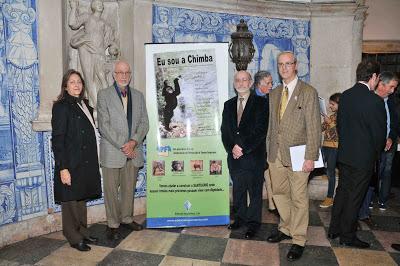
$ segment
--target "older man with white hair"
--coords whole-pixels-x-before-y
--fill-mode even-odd
[[[142,143],[148,131],[148,118],[143,94],[135,89],[128,87],[131,80],[131,69],[129,64],[124,61],[119,61],[115,63],[113,76],[115,81],[113,85],[108,88],[99,91],[98,96],[97,110],[99,130],[101,135],[100,152],[100,161],[103,175],[104,197],[108,227],[107,234],[108,238],[115,240],[120,238],[118,231],[120,224],[133,230],[142,230],[142,225],[136,223],[133,219],[134,208],[133,203],[133,197],[136,184],[138,171],[144,164]]]

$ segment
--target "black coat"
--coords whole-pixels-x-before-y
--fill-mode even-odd
[[[238,127],[237,124],[237,96],[225,102],[224,106],[221,130],[223,144],[228,154],[228,166],[231,171],[243,169],[264,169],[266,160],[266,136],[268,127],[269,109],[269,105],[268,98],[264,98],[257,96],[252,93],[248,99]],[[237,160],[233,158],[232,150],[235,145],[236,144],[242,148],[243,156]]]
[[[52,110],[52,147],[55,161],[54,176],[54,195],[56,203],[77,200],[87,200],[101,198],[101,185],[95,132],[91,123],[84,113],[77,104],[77,98],[67,95],[66,98],[58,102],[54,103]],[[71,186],[62,184],[60,176],[60,170],[68,169],[71,175]],[[88,104],[86,100],[85,102],[91,114],[93,113],[93,109]]]
[[[345,91],[341,96],[338,110],[337,121],[337,127],[339,139],[338,156],[338,162],[360,169],[364,169],[372,166],[383,150],[386,142],[386,112],[383,100],[377,95],[369,90],[367,86],[357,82],[353,87]]]

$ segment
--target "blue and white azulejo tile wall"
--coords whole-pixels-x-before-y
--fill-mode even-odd
[[[43,134],[32,131],[31,122],[36,116],[39,106],[39,84],[37,42],[37,23],[36,0],[12,0],[8,1],[2,0],[0,4],[0,128],[0,225],[24,220],[47,213],[47,202],[43,147]]]
[[[280,83],[277,68],[277,55],[282,51],[290,50],[296,54],[298,61],[298,75],[302,80],[309,81],[310,77],[309,59],[310,55],[310,20],[278,19],[265,17],[249,16],[245,16],[234,14],[211,12],[153,5],[153,43],[159,43],[182,42],[229,42],[231,33],[235,31],[240,19],[244,19],[254,36],[253,41],[256,50],[254,58],[248,67],[249,71],[254,74],[259,70],[266,70],[271,72],[275,84]],[[231,62],[230,71],[230,81],[233,81],[234,66]]]

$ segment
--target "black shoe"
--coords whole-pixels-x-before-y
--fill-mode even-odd
[[[368,218],[360,219],[360,221],[362,221],[370,227],[373,227],[378,225],[370,218],[372,217],[366,217]]]
[[[89,237],[85,237],[83,241],[84,241],[85,244],[94,244],[98,242],[98,238],[90,236]]]
[[[391,246],[394,250],[399,251],[400,251],[400,244],[392,244]]]
[[[230,230],[235,230],[240,228],[241,226],[242,225],[238,222],[236,221],[234,222],[230,224],[229,224],[227,228]]]
[[[143,226],[142,225],[137,223],[134,220],[132,223],[126,224],[122,224],[122,226],[123,226],[134,231],[139,231],[143,230]]]
[[[245,232],[245,237],[246,239],[250,239],[254,237],[256,234],[256,230],[252,229],[248,229],[246,233]]]
[[[268,242],[273,243],[277,243],[283,240],[291,239],[293,238],[285,234],[280,231],[278,231],[273,233],[267,238],[267,240]]]
[[[361,248],[369,248],[370,246],[370,244],[361,240],[356,237],[353,241],[350,242],[340,241],[340,244],[345,246]]]
[[[91,249],[91,247],[86,244],[82,241],[77,244],[71,244],[71,247],[76,249],[80,251],[90,251]]]
[[[107,227],[107,235],[108,239],[113,240],[119,240],[121,237],[118,231],[118,228],[113,228]]]
[[[338,233],[328,233],[328,235],[327,235],[329,239],[333,239],[331,240],[335,239],[341,235]]]
[[[296,245],[298,244],[293,244],[290,249],[287,255],[288,262],[289,261],[294,261],[300,259],[302,255],[304,250],[304,246]]]

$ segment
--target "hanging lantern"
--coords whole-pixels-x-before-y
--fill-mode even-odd
[[[252,40],[254,35],[249,31],[246,23],[242,18],[237,26],[237,31],[231,34],[231,39],[232,41],[229,47],[229,51],[230,57],[233,63],[235,63],[237,71],[243,70],[247,70],[248,63],[250,63],[254,56],[255,51]]]

